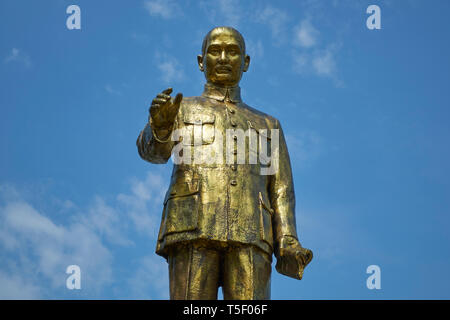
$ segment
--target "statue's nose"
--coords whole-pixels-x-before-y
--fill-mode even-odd
[[[225,50],[222,50],[220,56],[220,61],[222,61],[226,60],[226,54]]]

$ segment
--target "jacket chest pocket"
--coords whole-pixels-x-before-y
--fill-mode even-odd
[[[211,114],[186,114],[183,119],[184,124],[183,141],[183,145],[188,145],[192,146],[210,144],[214,142],[215,138],[215,115]]]

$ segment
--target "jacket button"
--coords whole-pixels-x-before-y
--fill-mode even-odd
[[[237,185],[237,181],[235,180],[231,180],[231,184],[232,186],[236,186]]]

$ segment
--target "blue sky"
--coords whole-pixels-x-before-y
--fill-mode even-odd
[[[140,159],[134,142],[147,120],[149,105],[154,95],[170,86],[187,96],[200,95],[205,81],[195,62],[204,35],[216,25],[231,25],[244,35],[252,64],[240,83],[244,102],[278,118],[283,125],[291,156],[297,201],[297,222],[301,243],[314,251],[315,257],[301,282],[279,275],[273,267],[272,299],[450,299],[450,150],[448,141],[450,137],[450,38],[446,15],[450,9],[449,1],[273,1],[62,1],[19,1],[0,2],[0,298],[39,298],[168,299],[167,262],[154,253],[162,206],[172,164],[154,166]],[[82,290],[66,289],[66,266],[78,264],[82,272]],[[81,9],[81,30],[66,29],[66,7],[76,3]],[[381,290],[370,290],[366,286],[366,267],[377,264],[381,269]],[[381,8],[381,30],[368,30],[366,8],[373,3]]]

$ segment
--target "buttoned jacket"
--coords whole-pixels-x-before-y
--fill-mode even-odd
[[[160,137],[149,122],[141,132],[137,140],[137,145],[140,156],[151,163],[166,163],[173,154],[174,164],[170,184],[165,197],[156,251],[160,255],[167,257],[170,246],[193,240],[201,240],[207,243],[255,245],[271,256],[281,237],[286,236],[297,238],[295,215],[295,197],[289,156],[283,132],[278,120],[243,103],[240,96],[240,87],[222,88],[206,84],[202,96],[183,98],[171,132],[167,137]],[[251,132],[259,138],[253,141],[249,135],[243,140],[229,134],[235,132]],[[278,161],[276,170],[270,174],[261,174],[264,170],[274,165],[274,161]],[[272,129],[278,129],[278,145],[272,143]],[[268,156],[265,162],[260,160],[260,151],[266,149]],[[257,163],[249,163],[251,157],[258,158]],[[242,164],[241,154],[246,159]],[[278,154],[277,160],[274,153]]]

